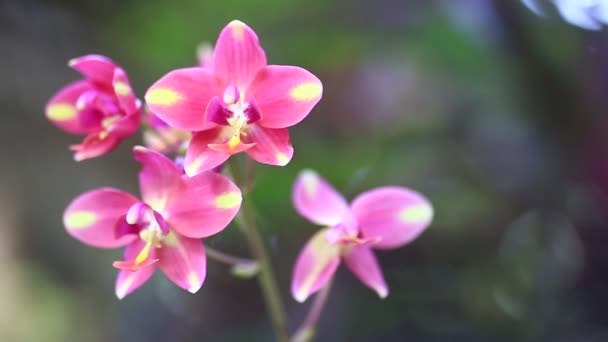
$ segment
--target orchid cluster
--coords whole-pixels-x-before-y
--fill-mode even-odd
[[[432,205],[424,196],[406,188],[391,186],[376,188],[357,196],[350,204],[320,176],[312,170],[303,170],[296,179],[293,190],[293,203],[297,212],[312,223],[323,227],[305,245],[295,263],[291,287],[293,298],[301,303],[317,291],[322,291],[310,317],[290,339],[286,329],[284,309],[265,245],[256,226],[249,197],[252,188],[242,177],[244,171],[234,159],[236,154],[248,154],[248,168],[255,162],[282,167],[289,163],[294,153],[288,128],[301,122],[322,98],[322,82],[309,71],[296,66],[270,65],[254,31],[244,23],[234,20],[221,31],[215,46],[199,49],[199,65],[169,72],[153,84],[145,94],[145,104],[137,98],[123,69],[107,57],[90,55],[74,59],[68,64],[85,78],[68,85],[51,98],[46,108],[46,118],[66,133],[85,136],[82,143],[70,146],[76,161],[99,157],[113,151],[121,142],[142,129],[144,146],[133,147],[134,159],[142,166],[139,175],[140,197],[109,187],[91,190],[75,198],[64,211],[63,222],[68,233],[85,244],[100,248],[124,248],[123,257],[112,264],[118,271],[115,288],[116,295],[120,300],[143,285],[158,268],[177,286],[195,294],[205,281],[207,256],[246,269],[258,279],[279,341],[306,340],[311,338],[334,273],[342,260],[360,281],[384,299],[389,292],[373,250],[398,248],[411,242],[429,226],[433,215]],[[204,239],[222,232],[235,218],[251,247],[253,260],[238,258],[204,247]]]

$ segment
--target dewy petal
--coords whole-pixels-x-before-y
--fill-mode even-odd
[[[302,68],[294,66],[288,66],[270,65],[262,69],[258,74],[250,89],[251,95],[255,98],[263,116],[259,122],[260,125],[271,128],[285,128],[296,124],[305,118],[322,97],[323,88],[320,80],[310,72]]]
[[[220,174],[212,172],[205,172],[190,178],[183,176],[184,180],[183,185],[172,196],[164,213],[164,217],[171,227],[181,234],[193,238],[203,238],[217,233],[225,228],[232,220],[238,212],[242,199],[240,189],[226,177]]]
[[[156,250],[156,256],[160,259],[159,264],[160,268],[170,280],[180,287],[192,293],[196,293],[201,287],[205,279],[206,273],[206,257],[204,248],[201,240],[184,237],[174,232],[170,232],[162,241],[162,247]]]
[[[113,86],[114,92],[124,113],[129,114],[133,113],[139,109],[137,104],[137,100],[134,94],[131,86],[126,74],[122,68],[116,68],[114,72],[113,79]]]
[[[299,174],[294,184],[292,198],[294,206],[298,213],[315,224],[330,226],[339,224],[349,209],[346,201],[328,182],[312,170],[302,170]]]
[[[141,268],[136,271],[120,270],[117,279],[115,287],[115,292],[118,299],[122,299],[145,283],[153,274],[156,268],[156,265],[151,265]],[[138,239],[125,248],[124,256],[125,260],[130,261],[134,260],[145,245],[144,241]],[[154,250],[152,250],[151,253],[150,258],[155,259]]]
[[[247,89],[255,77],[258,71],[266,65],[266,58],[265,53],[260,44],[256,33],[249,27],[241,21],[235,20],[227,25],[221,32],[214,50],[213,63],[214,72],[222,80],[224,85],[234,84],[242,91]]]
[[[170,198],[176,190],[180,187],[182,174],[178,167],[173,162],[163,155],[153,150],[140,146],[134,146],[133,151],[134,157],[142,166],[139,176],[140,189],[143,201],[155,210],[163,213]]]
[[[114,77],[114,71],[117,66],[112,60],[104,56],[98,55],[88,55],[76,58],[69,61],[68,65],[82,74],[86,78],[105,88],[111,88]]]
[[[229,127],[222,126],[199,132],[194,134],[187,151],[185,161],[185,171],[188,176],[193,176],[202,172],[210,170],[222,164],[230,157],[231,153],[220,152],[209,148],[209,144],[221,143],[228,139],[231,132]]]
[[[148,90],[145,96],[146,102],[151,111],[168,124],[175,128],[187,131],[198,131],[213,127],[213,123],[205,124],[205,111],[209,101],[215,96],[220,95],[223,90],[218,86],[217,82],[210,69],[198,67],[175,70],[167,74],[151,86]]]
[[[363,246],[355,246],[348,251],[344,257],[344,260],[349,269],[360,279],[362,283],[377,292],[380,298],[385,298],[388,294],[388,287],[384,279],[381,269],[373,252],[367,244]]]
[[[254,143],[256,144],[252,147],[245,151],[249,156],[260,163],[272,165],[283,166],[289,163],[293,156],[293,147],[290,142],[290,137],[287,129],[273,129],[262,127],[256,123],[249,125],[248,135],[246,138],[246,143]]]
[[[90,132],[90,131],[85,124],[81,122],[79,112],[76,105],[79,98],[82,94],[94,89],[93,85],[87,81],[78,81],[68,85],[51,98],[46,107],[46,117],[54,124],[61,129],[69,133],[76,134],[85,134]]]
[[[137,236],[131,235],[124,236],[117,238],[115,229],[118,220],[124,217],[128,210],[134,203],[138,202],[137,198],[125,192],[110,188],[101,188],[84,193],[72,201],[64,213],[63,217],[63,221],[68,233],[85,244],[103,248],[111,248],[123,246],[134,240]]]
[[[291,291],[294,298],[299,302],[303,302],[311,295],[323,287],[332,277],[340,263],[340,246],[336,245],[330,245],[327,241],[325,236],[328,229],[323,229],[316,233],[307,243],[299,255],[295,263],[291,287]]]
[[[75,151],[74,156],[74,161],[81,161],[98,157],[106,154],[114,150],[119,144],[121,140],[114,134],[110,133],[106,135],[101,135],[104,133],[93,133],[86,137],[81,144],[70,146],[70,150]]]
[[[419,193],[402,187],[382,187],[363,193],[354,199],[351,208],[360,225],[360,229],[364,237],[369,238],[379,237],[380,239],[373,247],[388,249],[396,248],[407,244],[421,234],[430,223],[433,217],[433,209],[429,201]]]

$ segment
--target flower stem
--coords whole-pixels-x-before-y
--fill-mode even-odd
[[[212,259],[230,266],[249,263],[256,262],[255,260],[244,258],[234,256],[217,250],[206,246],[205,249],[206,255]]]
[[[254,212],[251,202],[251,192],[248,191],[243,194],[243,200],[240,211],[237,216],[237,221],[241,227],[248,241],[252,254],[258,262],[260,270],[259,269],[258,279],[262,292],[278,342],[289,342],[289,337],[286,326],[286,317],[279,290],[263,239],[255,222]],[[243,186],[238,168],[235,157],[228,162],[230,172],[239,186]]]
[[[321,315],[323,309],[328,299],[332,284],[331,279],[325,286],[315,297],[315,299],[306,318],[299,328],[297,329],[292,338],[292,342],[307,342],[312,341],[316,333],[316,327]]]

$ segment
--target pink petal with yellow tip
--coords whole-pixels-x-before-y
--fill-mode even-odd
[[[172,127],[187,131],[200,131],[214,126],[214,123],[205,124],[205,111],[210,100],[215,96],[221,94],[224,89],[220,89],[216,80],[210,69],[204,68],[196,67],[175,70],[169,73],[164,76],[150,87],[145,95],[146,103],[152,112]]]
[[[114,76],[114,71],[117,66],[112,60],[104,56],[98,55],[88,55],[76,58],[69,61],[69,66],[78,71],[86,78],[105,88],[111,88]]]
[[[380,298],[385,298],[388,294],[388,287],[384,279],[381,269],[373,252],[369,246],[365,245],[366,246],[355,246],[344,256],[344,260],[349,269],[360,279],[363,284],[377,292]]]
[[[222,152],[209,148],[209,144],[214,144],[223,142],[230,138],[225,134],[229,134],[231,129],[227,127],[222,126],[199,132],[194,134],[187,151],[185,159],[185,171],[188,176],[193,176],[202,172],[210,170],[222,164],[230,157],[231,153]]]
[[[131,114],[138,110],[137,100],[134,94],[130,83],[124,70],[120,68],[116,68],[114,72],[112,85],[113,85],[114,92],[124,113]]]
[[[147,267],[140,268],[136,271],[124,270],[119,271],[115,287],[115,292],[118,299],[122,299],[144,284],[153,274],[157,267],[156,265],[150,265]],[[133,261],[144,247],[145,243],[144,241],[138,239],[125,248],[124,255],[125,260],[129,261]],[[157,261],[154,249],[150,253],[150,258]]]
[[[94,91],[93,85],[87,81],[78,81],[68,85],[51,98],[46,107],[46,116],[51,122],[61,129],[72,134],[85,134],[91,131],[84,122],[81,121],[81,117],[78,109],[77,102],[81,95],[90,91]]]
[[[239,210],[242,198],[240,189],[226,177],[220,174],[212,172],[205,172],[189,178],[184,176],[184,183],[179,189],[173,193],[172,199],[167,205],[164,217],[171,227],[181,234],[193,238],[202,238],[213,235],[227,227]]]
[[[303,302],[311,295],[323,287],[332,277],[340,263],[340,247],[336,245],[332,245],[328,243],[325,236],[328,229],[323,229],[316,233],[307,243],[304,248],[300,253],[295,264],[291,287],[291,291],[294,298],[299,302]]]
[[[162,247],[156,250],[156,256],[160,259],[159,266],[168,278],[178,286],[192,293],[196,293],[201,287],[205,279],[206,273],[206,257],[204,248],[201,240],[184,237],[172,232],[162,241]]]
[[[144,202],[152,207],[155,211],[163,212],[166,207],[169,198],[181,185],[181,172],[173,162],[163,155],[151,149],[136,145],[133,149],[133,154],[135,158],[142,166],[139,176],[140,189]]]
[[[234,84],[242,90],[247,89],[249,85],[255,77],[258,71],[266,65],[266,58],[265,53],[260,44],[256,33],[249,27],[241,21],[235,20],[227,25],[221,32],[214,50],[213,63],[213,68],[215,73],[222,81],[224,85]]]
[[[262,114],[259,124],[266,127],[273,128],[283,128],[295,125],[305,118],[322,97],[322,85],[320,80],[310,72],[302,68],[294,66],[286,66],[273,65],[264,67],[257,76],[250,88],[251,94],[256,100],[258,106]]]
[[[402,246],[410,242],[420,235],[429,225],[433,216],[433,210],[429,201],[419,193],[405,188],[397,187],[382,187],[363,193],[354,199],[351,208],[360,225],[360,229],[364,237],[369,238],[379,237],[380,239],[373,247],[377,248],[390,249]]]
[[[294,206],[298,213],[312,222],[316,224],[330,226],[337,225],[342,222],[349,209],[345,200],[328,182],[312,170],[302,170],[298,176],[294,184],[292,198]]]
[[[283,166],[289,163],[293,156],[293,147],[290,142],[290,136],[287,129],[276,129],[266,128],[256,124],[251,124],[248,133],[246,143],[254,143],[255,145],[245,151],[252,159],[264,164]]]
[[[139,200],[133,196],[123,191],[110,188],[101,188],[84,193],[72,201],[64,213],[63,218],[64,225],[69,234],[86,244],[97,247],[108,248],[113,248],[123,246],[136,239],[136,235],[126,235],[117,237],[116,230],[117,224],[119,219],[123,219],[129,208]]]
[[[70,150],[74,151],[74,161],[81,161],[105,155],[115,149],[119,144],[121,140],[115,135],[111,133],[107,134],[102,132],[88,135],[81,144],[71,145]]]

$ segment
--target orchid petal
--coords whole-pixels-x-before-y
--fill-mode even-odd
[[[205,172],[190,178],[184,176],[184,184],[172,196],[163,215],[170,226],[182,235],[193,238],[203,238],[217,233],[227,227],[239,210],[242,198],[240,189],[225,176],[211,172]]]
[[[258,74],[255,80],[250,87],[251,94],[255,99],[262,113],[262,117],[259,124],[265,127],[272,128],[283,128],[295,125],[304,119],[321,98],[323,89],[321,82],[318,78],[308,71],[302,68],[294,66],[287,66],[271,65],[263,68]]]
[[[167,74],[151,86],[148,90],[145,96],[146,102],[151,111],[168,124],[175,128],[187,131],[200,131],[214,126],[213,122],[208,125],[205,121],[205,111],[209,101],[215,96],[222,93],[210,69],[204,68],[196,67],[175,70]]]
[[[70,235],[86,244],[97,247],[106,248],[113,248],[123,246],[132,241],[137,236],[131,235],[127,235],[119,237],[116,236],[116,227],[119,219],[124,219],[124,216],[132,205],[138,202],[137,198],[125,192],[110,188],[101,188],[84,193],[72,201],[64,213],[63,221],[67,231]]]
[[[119,271],[115,287],[115,292],[118,299],[122,299],[145,283],[153,274],[156,269],[156,265],[149,265],[149,266],[141,268],[135,271],[132,271],[124,269]],[[125,247],[124,256],[125,260],[131,261],[135,259],[146,243],[139,239]],[[155,255],[151,254],[151,259],[154,260]],[[154,254],[154,251],[150,252]]]
[[[299,302],[303,302],[311,295],[323,287],[332,277],[340,263],[340,246],[328,244],[325,236],[328,229],[323,229],[316,233],[307,243],[299,255],[296,261],[292,280],[291,291],[294,298]]]
[[[369,246],[365,245],[366,246],[356,246],[350,249],[344,257],[344,260],[349,269],[360,279],[362,283],[377,292],[378,296],[381,298],[385,298],[388,294],[389,291],[383,276],[381,269],[373,252]]]
[[[246,90],[255,77],[257,72],[266,65],[266,58],[265,53],[260,44],[256,33],[249,27],[241,21],[235,20],[227,25],[221,32],[214,50],[213,62],[213,66],[215,74],[220,77],[225,85],[234,84],[242,90]]]
[[[93,85],[87,81],[77,81],[65,87],[51,98],[46,107],[46,117],[55,125],[66,132],[74,134],[85,134],[90,132],[90,130],[80,119],[80,114],[77,108],[77,102],[82,94],[94,89]]]
[[[173,162],[163,155],[151,149],[140,146],[134,146],[133,151],[135,159],[142,165],[142,169],[139,174],[139,180],[142,199],[156,211],[163,212],[169,199],[178,188],[180,186],[182,173],[179,169]]]
[[[139,128],[141,120],[141,113],[138,109],[136,112],[124,116],[119,119],[108,128],[108,132],[109,132],[115,135],[120,139],[124,139],[134,134]]]
[[[118,67],[112,60],[104,56],[98,55],[88,55],[76,58],[69,61],[68,65],[82,74],[86,78],[106,88],[111,88],[113,81],[115,68]]]
[[[222,126],[199,132],[194,134],[187,151],[185,161],[185,171],[188,176],[193,176],[202,172],[210,170],[222,164],[230,157],[231,153],[220,152],[213,149],[209,148],[209,144],[220,143],[228,139],[230,134],[230,128]]]
[[[256,124],[250,124],[246,143],[255,143],[255,145],[245,151],[250,157],[259,162],[265,164],[281,166],[284,166],[290,162],[293,156],[293,147],[290,142],[290,136],[287,129],[274,129],[266,128]]]
[[[115,134],[103,131],[100,133],[94,133],[87,136],[81,144],[73,145],[70,146],[70,150],[75,151],[74,158],[75,161],[81,161],[101,156],[113,151],[118,146],[121,141]]]
[[[228,125],[227,119],[232,116],[232,113],[227,110],[222,100],[218,96],[214,96],[208,103],[205,112],[205,122],[211,122],[222,125]]]
[[[156,256],[160,259],[159,264],[160,268],[170,280],[180,287],[192,293],[196,293],[201,287],[205,279],[206,273],[206,257],[204,247],[200,239],[194,239],[181,236],[171,231],[162,241],[162,247],[156,250]]]
[[[213,150],[218,152],[230,154],[231,155],[246,151],[256,145],[255,143],[245,144],[241,142],[239,142],[235,145],[234,146],[230,144],[230,142],[222,144],[208,144],[208,147]]]
[[[311,170],[302,170],[298,176],[294,184],[292,198],[294,206],[298,213],[313,223],[320,225],[333,226],[341,223],[348,211],[348,206],[344,198],[324,179],[315,172]]]
[[[131,114],[138,110],[137,100],[134,94],[130,83],[124,70],[120,68],[116,68],[114,72],[113,79],[113,86],[114,92],[124,113]]]
[[[433,209],[429,201],[419,193],[405,188],[397,187],[382,187],[363,193],[353,200],[351,208],[360,225],[360,229],[364,237],[371,238],[378,237],[382,238],[373,246],[378,248],[389,249],[400,247],[410,242],[420,235],[431,222],[433,215]]]

